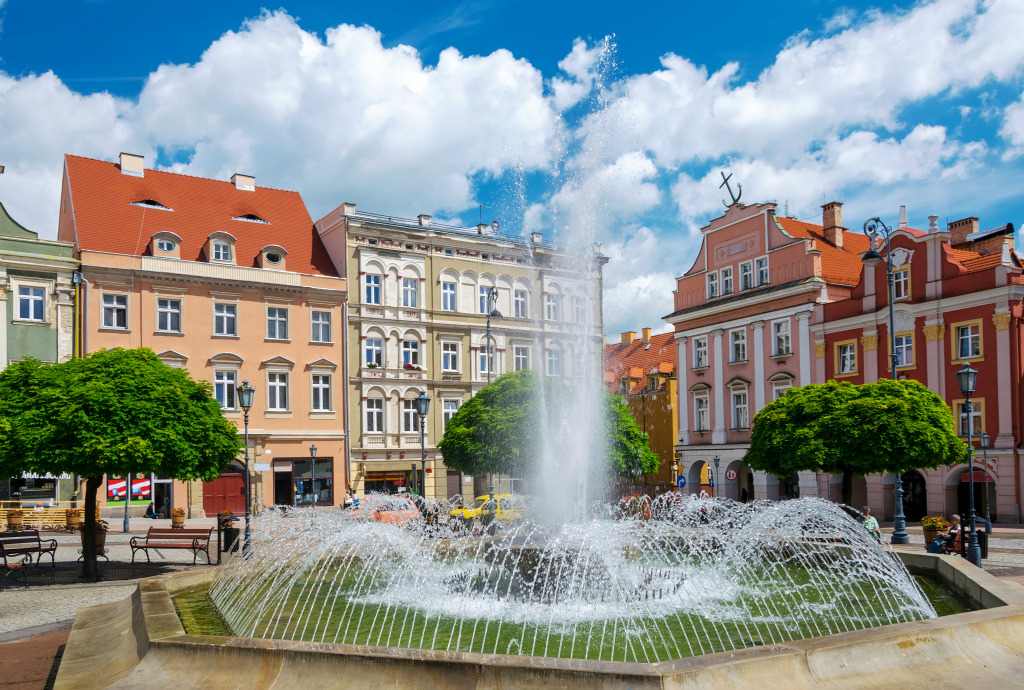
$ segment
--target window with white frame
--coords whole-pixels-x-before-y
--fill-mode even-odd
[[[442,306],[442,310],[447,311],[456,311],[457,301],[456,303],[457,285],[453,282],[442,282],[441,286]]]
[[[743,362],[747,360],[747,351],[746,346],[747,342],[745,329],[730,331],[731,362]]]
[[[127,295],[113,294],[103,294],[103,327],[110,329],[122,329],[126,330],[128,327],[127,312]]]
[[[157,330],[162,332],[181,333],[181,299],[173,299],[157,298]]]
[[[222,241],[215,241],[212,243],[213,251],[213,259],[216,261],[232,261],[232,248],[229,243]]]
[[[909,333],[904,334],[899,334],[894,337],[897,366],[909,366],[913,365],[913,335]]]
[[[772,323],[773,349],[773,354],[777,356],[791,354],[791,328],[789,319]]]
[[[558,296],[551,293],[547,293],[544,295],[545,303],[545,315],[547,320],[552,321],[556,321],[560,319]]]
[[[382,366],[383,362],[383,339],[379,338],[366,338],[364,348],[364,364],[376,367]]]
[[[490,289],[489,287],[479,287],[479,313],[484,314],[488,314],[488,296]]]
[[[581,297],[573,297],[573,314],[574,322],[582,324],[586,321],[586,308],[584,299]]]
[[[450,420],[458,412],[459,406],[459,401],[446,399],[442,401],[442,433],[446,428],[447,424]]]
[[[517,371],[525,370],[530,368],[530,348],[527,346],[514,346],[513,350],[514,370]]]
[[[793,379],[787,377],[785,378],[779,378],[772,381],[772,400],[777,400],[783,396],[787,391],[793,387]]]
[[[415,340],[404,340],[402,343],[402,360],[403,366],[410,367],[418,367],[420,363],[420,343]]]
[[[694,407],[694,430],[702,432],[710,430],[709,417],[709,396],[707,388],[693,393]]]
[[[372,274],[368,273],[364,275],[364,303],[372,305],[381,305],[381,286],[382,276],[379,274]]]
[[[740,264],[740,290],[749,290],[754,287],[753,264],[749,261]]]
[[[311,312],[311,342],[328,343],[332,342],[331,323],[331,311],[317,311],[315,310]]]
[[[479,360],[480,372],[481,374],[492,373],[496,373],[493,368],[494,364],[494,349],[493,344],[488,348],[486,344],[482,344],[479,350]]]
[[[513,297],[514,316],[517,318],[528,318],[528,311],[527,290],[515,290]]]
[[[418,426],[417,422],[418,414],[418,407],[416,399],[405,399],[402,406],[403,428],[403,432],[414,432],[418,431]]]
[[[960,400],[955,401],[955,412],[958,423],[958,435],[964,437],[968,436],[968,432],[970,432],[971,437],[976,439],[984,430],[983,425],[983,407],[984,399],[980,398],[971,400],[970,426],[968,426],[968,418],[966,401]]]
[[[707,274],[707,298],[710,299],[718,296],[718,272],[712,272]]]
[[[768,257],[762,257],[755,260],[755,266],[757,286],[761,286],[769,284],[769,276]]]
[[[288,410],[288,374],[281,372],[269,372],[268,377],[267,406],[267,410]]]
[[[317,412],[332,411],[332,396],[331,392],[332,376],[329,374],[312,374],[311,379],[312,405],[311,410]]]
[[[237,373],[234,371],[215,370],[214,375],[215,380],[214,385],[214,397],[220,404],[223,409],[236,409]]]
[[[237,336],[237,305],[225,303],[214,303],[214,335],[223,336]]]
[[[375,397],[365,399],[364,403],[366,415],[366,432],[384,432],[384,402],[383,398]]]
[[[288,340],[288,309],[281,307],[267,307],[267,339]]]
[[[981,353],[981,345],[980,324],[970,324],[968,325],[958,326],[956,331],[957,343],[957,353],[958,359],[963,359],[976,357],[980,357]]]
[[[406,308],[418,308],[418,294],[419,280],[416,278],[407,278],[402,278],[402,305]]]
[[[18,320],[37,321],[41,322],[45,320],[45,289],[42,287],[28,286],[18,286]]]
[[[547,374],[551,376],[556,376],[561,375],[562,369],[562,355],[561,351],[554,349],[550,349],[547,353]]]
[[[899,300],[907,299],[909,297],[910,289],[909,267],[903,267],[893,271],[893,277],[894,281],[893,285],[894,295],[894,299]]]
[[[721,269],[721,290],[723,295],[731,294],[733,291],[733,268],[729,267]]]
[[[857,369],[856,356],[856,343],[846,343],[838,345],[839,374],[849,374],[856,373]]]
[[[442,370],[446,372],[456,372],[460,371],[459,366],[459,347],[458,343],[452,342],[441,342],[442,366]]]
[[[733,429],[745,429],[749,428],[748,402],[748,394],[746,388],[742,389],[733,389],[731,394],[732,404],[732,413]]]
[[[693,368],[704,368],[708,366],[708,341],[706,336],[703,336],[694,338],[693,343]]]

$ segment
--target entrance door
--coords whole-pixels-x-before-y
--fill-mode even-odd
[[[461,474],[449,470],[447,474],[446,491],[446,497],[451,498],[457,495],[461,494],[460,478]]]
[[[274,470],[274,505],[289,506],[294,506],[293,473],[290,471],[284,472]]]
[[[923,516],[927,515],[927,501],[926,482],[921,473],[915,470],[906,471],[901,477],[904,491],[903,503],[905,517],[908,522],[918,522]]]
[[[165,480],[154,480],[153,487],[153,502],[155,510],[159,513],[161,518],[169,518],[171,508],[173,505],[173,498],[172,494],[173,482]]]
[[[243,472],[227,472],[211,481],[203,483],[203,508],[208,516],[213,516],[223,510],[228,510],[236,514],[244,514],[246,509],[245,502],[245,482]]]

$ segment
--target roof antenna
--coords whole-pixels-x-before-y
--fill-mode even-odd
[[[789,217],[788,204],[788,199],[786,199],[784,203],[784,214],[783,212],[784,217]]]

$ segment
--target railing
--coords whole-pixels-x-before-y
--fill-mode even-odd
[[[10,529],[8,514],[12,509],[19,509],[23,511],[22,526],[26,528],[45,529],[63,528],[66,523],[66,508],[81,508],[77,502],[69,501],[59,501],[47,499],[36,499],[38,500],[12,501],[0,501],[0,522],[6,529]]]

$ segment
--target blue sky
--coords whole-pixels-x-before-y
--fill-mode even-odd
[[[691,265],[700,240],[698,229],[722,210],[719,171],[731,170],[747,202],[775,200],[794,217],[819,222],[822,202],[843,200],[846,225],[855,230],[872,214],[894,223],[900,204],[906,204],[912,226],[924,227],[931,212],[944,221],[979,215],[982,227],[1024,222],[1020,191],[1024,177],[1024,3],[1012,0],[855,3],[820,1],[697,3],[466,2],[462,3],[259,3],[0,0],[0,165],[0,199],[15,217],[47,238],[55,236],[63,153],[113,159],[123,150],[144,154],[148,165],[225,179],[235,172],[252,173],[260,184],[301,191],[314,219],[346,200],[365,210],[407,216],[423,213],[466,224],[497,219],[508,233],[537,228],[550,238],[582,237],[600,242],[611,260],[606,268],[606,332],[656,327],[670,310],[674,277]]]

